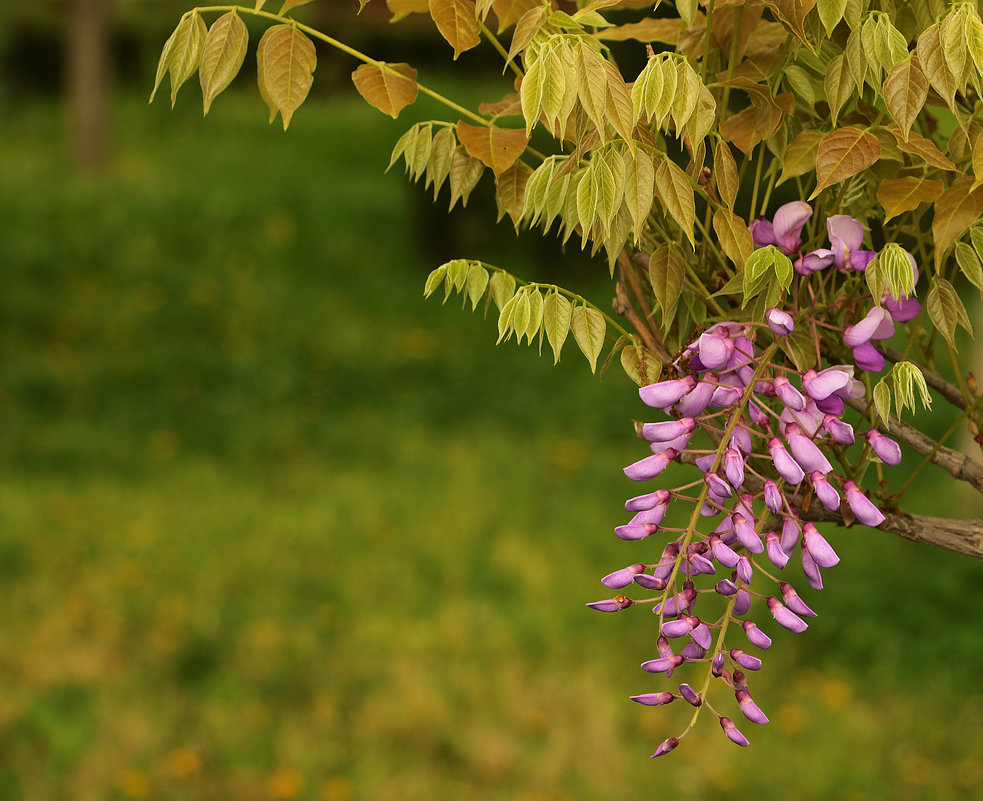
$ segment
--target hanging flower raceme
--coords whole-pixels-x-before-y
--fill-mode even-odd
[[[684,349],[673,365],[679,376],[640,388],[640,397],[648,407],[663,412],[665,419],[641,425],[640,432],[653,452],[625,469],[626,476],[641,483],[658,478],[664,485],[632,498],[624,506],[633,517],[614,531],[622,540],[658,542],[655,549],[641,544],[632,564],[602,578],[604,586],[626,592],[635,584],[642,597],[620,595],[588,605],[605,613],[647,607],[657,615],[657,652],[641,667],[669,682],[677,670],[687,673],[688,682],[648,689],[631,699],[646,706],[663,706],[680,699],[695,708],[693,722],[704,709],[716,717],[728,740],[745,747],[750,742],[720,705],[724,695],[733,694],[738,715],[759,726],[769,719],[755,702],[745,674],[763,668],[762,652],[773,643],[751,599],[763,598],[762,617],[795,634],[805,631],[814,612],[779,572],[798,563],[811,589],[823,588],[823,572],[839,563],[839,555],[817,527],[799,512],[817,506],[846,511],[859,523],[877,527],[885,515],[860,487],[861,467],[874,459],[896,466],[902,457],[897,443],[873,428],[858,443],[852,425],[842,418],[848,403],[865,396],[865,384],[855,377],[855,369],[871,369],[864,347],[893,334],[896,320],[885,308],[875,308],[845,329],[842,341],[860,354],[856,364],[799,371],[783,358],[779,345],[797,329],[793,310],[772,308],[765,313],[764,324],[724,321],[711,326]],[[843,271],[865,269],[873,255],[861,249],[863,232],[856,220],[840,215],[827,223],[832,248],[800,258],[825,265],[799,271],[804,275],[832,264]],[[758,220],[750,226],[756,246],[774,245],[788,254],[798,253],[802,228],[812,212],[804,202],[780,207],[773,220]],[[651,756],[674,751],[694,722],[662,743]],[[699,472],[682,480],[672,462],[693,465]],[[682,512],[680,528],[665,524],[678,513]]]

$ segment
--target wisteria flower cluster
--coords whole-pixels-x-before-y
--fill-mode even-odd
[[[654,593],[641,599],[620,595],[587,605],[605,613],[648,605],[658,617],[656,652],[641,668],[669,680],[682,669],[703,677],[631,697],[640,704],[658,706],[681,700],[696,709],[687,728],[658,745],[653,757],[670,752],[691,729],[703,707],[711,710],[729,740],[744,747],[750,743],[731,717],[709,701],[715,687],[732,693],[742,716],[756,725],[769,722],[766,713],[754,702],[746,675],[763,667],[761,653],[773,642],[754,616],[765,610],[782,628],[801,634],[815,613],[781,572],[796,559],[811,589],[823,588],[823,571],[839,563],[838,554],[812,521],[803,519],[803,511],[817,503],[836,511],[845,508],[858,523],[877,527],[886,517],[859,485],[859,467],[876,458],[888,465],[898,465],[902,454],[898,443],[871,426],[857,444],[853,426],[843,418],[849,401],[865,396],[866,389],[857,372],[882,369],[884,360],[871,342],[892,336],[895,323],[909,319],[917,299],[887,299],[842,332],[843,343],[853,350],[855,364],[800,371],[780,355],[780,342],[796,330],[796,310],[768,309],[766,323],[720,322],[699,335],[675,361],[676,377],[640,388],[642,402],[665,413],[667,419],[640,425],[640,435],[651,444],[652,453],[624,469],[628,477],[641,483],[657,479],[673,461],[694,464],[700,472],[699,478],[676,486],[658,488],[629,499],[625,507],[634,516],[614,531],[621,540],[637,542],[666,534],[655,554],[605,576],[601,582],[612,590],[637,589]],[[780,208],[772,221],[758,220],[750,226],[755,246],[774,245],[795,261],[799,282],[832,265],[843,271],[865,271],[876,254],[861,249],[863,230],[859,222],[839,214],[826,221],[831,247],[800,255],[802,229],[812,213],[808,205],[799,201]],[[688,509],[688,522],[680,528],[663,525],[671,507]],[[912,288],[918,271],[912,258]]]

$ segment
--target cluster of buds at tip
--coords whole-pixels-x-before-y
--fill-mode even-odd
[[[587,605],[605,613],[643,606],[656,614],[656,653],[641,668],[669,680],[676,671],[704,671],[705,679],[632,695],[631,700],[646,706],[663,706],[678,700],[715,715],[727,739],[743,747],[750,743],[731,718],[711,704],[709,696],[723,687],[735,699],[737,712],[750,723],[765,725],[769,718],[755,703],[745,675],[763,668],[762,653],[772,646],[771,621],[787,631],[802,634],[815,614],[789,582],[777,574],[797,562],[810,588],[822,589],[823,571],[836,565],[840,557],[816,525],[802,515],[815,504],[872,527],[886,518],[859,484],[858,465],[876,458],[889,466],[900,463],[899,445],[875,428],[858,437],[843,417],[848,401],[863,398],[867,389],[856,373],[865,368],[863,345],[892,333],[895,317],[884,305],[844,330],[844,343],[854,349],[857,363],[800,371],[782,356],[778,345],[796,329],[796,320],[787,309],[769,308],[762,323],[718,322],[693,340],[673,363],[677,377],[640,388],[640,397],[647,406],[665,413],[666,419],[642,424],[638,430],[652,452],[625,468],[626,476],[641,483],[672,475],[668,485],[634,496],[624,505],[631,518],[615,529],[615,535],[639,548],[635,563],[606,575],[601,582],[610,589],[644,591],[641,599],[621,595]],[[804,254],[794,263],[800,277],[832,265],[841,270],[864,270],[875,254],[860,249],[863,231],[852,217],[836,216],[828,221],[831,248]],[[773,244],[791,257],[799,254],[801,229],[812,212],[804,202],[784,205],[772,221],[756,220],[751,229],[756,245]],[[676,748],[689,729],[662,742],[652,756],[662,756]],[[682,470],[667,470],[674,461],[692,465],[699,471],[674,484]],[[666,525],[667,514],[684,511],[682,529]]]

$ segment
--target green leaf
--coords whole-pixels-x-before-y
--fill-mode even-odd
[[[716,145],[714,152],[714,176],[719,196],[726,206],[733,211],[740,185],[736,163],[729,146],[725,141],[719,140]]]
[[[810,333],[801,327],[797,327],[791,334],[780,338],[780,344],[783,350],[788,354],[796,368],[801,372],[814,368],[817,362],[816,345]]]
[[[955,111],[955,94],[957,90],[957,81],[950,69],[942,47],[939,23],[935,24],[923,31],[918,37],[917,48],[918,57],[924,73],[930,84],[946,102],[951,110]]]
[[[182,84],[195,73],[199,66],[207,34],[207,28],[199,13],[195,10],[183,16],[175,30],[165,43],[160,59],[156,76],[155,85],[150,98],[152,102],[165,72],[169,73],[171,85],[171,100],[173,108],[176,101],[176,96]]]
[[[782,286],[788,286],[785,279],[791,280],[792,266],[788,257],[772,244],[753,251],[744,264],[743,275],[743,292],[742,309],[756,295],[764,288],[766,282],[773,276],[778,278]]]
[[[445,302],[452,290],[461,292],[465,289],[470,268],[470,263],[464,259],[456,259],[447,263],[447,277],[445,285]]]
[[[523,76],[519,91],[523,116],[526,124],[526,134],[528,135],[539,119],[542,104],[544,88],[547,80],[546,71],[543,59],[539,58],[531,63]]]
[[[818,0],[817,8],[820,19],[829,36],[832,36],[833,31],[843,16],[846,9],[847,0]]]
[[[248,46],[248,31],[235,10],[220,16],[208,30],[203,46],[199,74],[202,89],[204,113],[207,114],[215,97],[229,85],[241,68]]]
[[[983,267],[977,254],[971,246],[961,242],[957,242],[955,246],[955,254],[958,266],[962,272],[974,286],[976,286],[983,295]]]
[[[815,129],[808,129],[801,132],[788,146],[781,161],[782,169],[778,182],[779,185],[786,180],[806,174],[815,170],[819,144],[823,138],[823,133]]]
[[[498,308],[501,312],[507,304],[515,295],[515,289],[516,283],[514,278],[505,272],[496,269],[491,276],[489,283],[489,294]]]
[[[661,59],[652,56],[648,59],[645,66],[634,82],[631,92],[633,111],[633,122],[637,123],[642,118],[648,119],[652,113],[652,109],[660,101],[664,87],[664,81],[661,66]]]
[[[626,158],[626,171],[624,189],[624,198],[632,218],[635,241],[638,242],[642,234],[651,209],[654,198],[655,167],[652,156],[643,148],[637,148],[634,155]]]
[[[685,265],[682,257],[677,248],[670,245],[663,245],[651,254],[649,261],[649,278],[654,294],[662,309],[662,324],[665,328],[670,314],[680,295],[685,274]]]
[[[712,223],[720,245],[729,259],[740,269],[747,261],[754,249],[753,241],[747,225],[743,219],[726,208],[719,208],[714,212]]]
[[[496,176],[496,198],[499,214],[499,221],[506,212],[512,220],[517,232],[524,213],[524,206],[525,188],[533,169],[521,161],[516,161],[512,166],[500,174]]]
[[[313,73],[316,68],[316,50],[311,40],[291,25],[278,25],[270,28],[264,35],[256,55],[261,64],[261,72],[267,98],[272,107],[282,114],[284,131],[288,128],[293,114],[306,99],[313,81]]]
[[[688,61],[681,61],[676,66],[676,90],[671,101],[670,112],[676,131],[677,138],[682,138],[685,126],[695,112],[700,95],[702,84],[698,75]]]
[[[602,315],[595,309],[580,305],[573,308],[571,316],[571,330],[578,345],[590,364],[592,373],[596,371],[596,362],[603,346],[606,330],[606,324]]]
[[[825,92],[831,115],[831,122],[835,125],[840,111],[848,100],[852,97],[855,87],[855,83],[845,54],[840,54],[831,60],[827,68],[824,81]]]
[[[926,307],[933,323],[949,344],[955,347],[955,333],[958,325],[963,325],[972,337],[972,327],[964,305],[955,290],[949,282],[941,278],[935,278],[927,298]]]
[[[546,206],[548,195],[556,168],[556,158],[548,157],[531,174],[526,184],[523,202],[525,217],[529,225],[533,226],[537,223],[544,211]]]
[[[422,176],[430,160],[433,142],[432,127],[429,123],[420,123],[417,135],[414,139],[412,149],[407,148],[404,156],[410,176],[415,182]]]
[[[480,160],[471,156],[463,146],[459,146],[455,149],[452,159],[450,173],[450,186],[451,194],[449,210],[453,209],[458,199],[462,200],[462,206],[466,206],[468,199],[484,172],[485,166]]]
[[[523,293],[520,291],[514,295],[501,307],[497,326],[499,335],[496,344],[500,344],[503,340],[506,341],[510,338],[515,329],[514,322],[515,309]]]
[[[531,345],[534,338],[541,333],[543,320],[544,301],[542,295],[538,289],[527,289],[526,295],[529,301],[529,317],[525,329],[525,333],[528,344]]]
[[[655,183],[658,196],[669,213],[676,221],[690,242],[695,245],[693,230],[695,219],[695,207],[694,192],[687,176],[671,159],[666,158],[661,160],[656,170]]]
[[[472,304],[472,311],[476,310],[478,303],[484,295],[489,283],[489,273],[480,263],[472,262],[469,267],[466,282],[466,288]]]
[[[558,292],[554,291],[545,298],[543,309],[544,326],[546,335],[554,354],[554,364],[558,363],[562,349],[570,329],[572,313],[572,304]]]
[[[310,0],[284,0],[284,1],[278,13],[279,16],[283,16],[292,9],[298,6],[304,5],[312,1]]]
[[[577,95],[584,110],[602,136],[606,125],[607,87],[607,74],[604,68],[604,59],[587,42],[582,40],[578,44],[575,51],[575,61],[577,72]]]
[[[424,297],[427,298],[440,287],[444,280],[447,273],[447,265],[441,265],[430,273],[425,284]]]
[[[425,187],[429,187],[432,182],[434,189],[434,200],[438,196],[440,189],[449,176],[457,143],[456,137],[452,128],[446,126],[439,129],[433,140],[430,157],[427,164],[425,174]]]
[[[662,363],[649,355],[642,347],[635,343],[630,342],[621,349],[620,356],[622,367],[631,380],[639,386],[644,386],[658,381],[662,371]]]
[[[873,398],[875,410],[885,426],[889,426],[891,402],[891,395],[890,388],[883,377],[875,387],[873,393]]]
[[[882,93],[888,110],[894,118],[906,141],[913,123],[928,97],[929,84],[915,55],[897,62],[889,71],[883,83]]]

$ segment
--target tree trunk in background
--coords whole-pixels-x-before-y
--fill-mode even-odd
[[[66,64],[66,82],[70,119],[70,134],[72,154],[76,166],[87,171],[96,171],[105,164],[108,149],[107,134],[107,118],[110,83],[109,52],[110,19],[113,0],[66,0],[69,13],[68,41]]]

